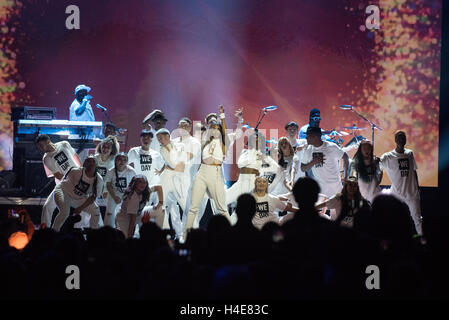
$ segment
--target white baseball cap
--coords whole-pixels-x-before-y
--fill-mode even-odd
[[[166,134],[170,135],[170,131],[169,130],[165,128],[163,128],[159,129],[156,133],[156,135],[161,134]]]
[[[87,90],[88,93],[91,89],[91,88],[83,84],[81,84],[79,85],[75,88],[75,93],[76,95],[78,91],[83,90]]]

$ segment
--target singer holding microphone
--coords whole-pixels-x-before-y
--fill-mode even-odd
[[[225,117],[224,108],[220,105],[220,114],[221,124],[215,120],[210,120],[209,125],[203,137],[201,155],[201,164],[193,182],[190,206],[184,230],[184,241],[188,231],[192,228],[204,196],[207,193],[210,199],[214,200],[218,213],[224,215],[231,223],[231,219],[227,209],[226,203],[225,190],[222,167],[228,147],[225,137]]]
[[[75,89],[75,98],[70,107],[70,111],[69,120],[72,121],[95,121],[95,117],[92,108],[90,104],[90,101],[93,97],[87,93],[91,91],[91,88],[83,84],[79,84]]]

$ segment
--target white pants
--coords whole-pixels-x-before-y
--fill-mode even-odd
[[[210,198],[209,197],[206,192],[201,202],[200,206],[198,210],[198,214],[196,216],[193,224],[193,228],[199,228],[200,222],[207,208],[207,204],[209,200],[210,202],[210,203],[212,211],[213,214],[216,215],[218,211],[216,206],[214,200]]]
[[[200,205],[206,192],[210,198],[214,200],[219,213],[225,216],[230,221],[230,217],[227,210],[224,185],[221,166],[217,166],[202,164],[195,178],[192,190],[192,193],[190,209],[187,215],[185,230],[189,229],[193,227],[193,223],[197,215]]]
[[[105,226],[109,226],[115,228],[115,223],[116,213],[117,215],[116,209],[119,204],[116,203],[110,193],[108,193],[106,209],[105,213],[104,224]],[[123,194],[116,191],[115,190],[115,195],[119,197],[121,199],[123,198]]]
[[[61,188],[56,187],[54,191],[54,199],[59,210],[59,212],[55,219],[53,226],[54,230],[59,232],[63,224],[69,216],[71,207],[76,208],[82,205],[86,200],[86,199],[77,200],[73,199],[66,195],[64,193]],[[94,202],[82,211],[90,214],[90,227],[94,229],[100,228],[103,224],[99,208],[95,202]]]
[[[179,204],[184,213],[186,210],[186,206],[190,179],[182,172],[178,172],[171,170],[165,170],[161,175],[161,182],[163,193],[163,206],[166,213],[163,226],[164,230],[169,228],[168,218],[169,214],[174,229],[177,235],[182,235],[183,231],[183,225],[179,209],[177,203]]]
[[[417,196],[413,197],[405,197],[398,195],[404,202],[408,205],[411,217],[413,220],[415,227],[416,232],[420,235],[422,235],[422,226],[421,205],[421,201],[419,193]]]
[[[380,193],[381,194],[393,195],[403,201],[408,205],[411,217],[414,223],[416,232],[420,235],[422,235],[422,225],[421,206],[421,202],[419,193],[415,196],[414,197],[404,196],[397,193],[393,192],[391,188],[387,189],[383,189]]]
[[[48,228],[49,226],[50,228],[54,210],[58,207],[57,206],[54,197],[54,189],[51,194],[47,197],[46,201],[44,204],[41,219],[41,226],[44,222]],[[87,226],[89,226],[90,215],[83,211],[80,215],[81,217],[81,221],[75,224],[73,228],[81,228]]]
[[[57,207],[56,203],[54,199],[54,195],[55,189],[54,189],[47,198],[43,206],[43,209],[41,219],[41,225],[45,223],[47,227],[50,227],[51,225],[52,216],[54,211]]]

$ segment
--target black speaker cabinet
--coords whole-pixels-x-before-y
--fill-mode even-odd
[[[55,186],[54,178],[47,178],[45,171],[42,161],[32,160],[25,160],[24,181],[25,192],[27,196],[38,197],[47,197],[51,192]]]

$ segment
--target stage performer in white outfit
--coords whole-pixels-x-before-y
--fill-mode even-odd
[[[65,141],[54,143],[52,143],[48,135],[42,134],[37,137],[35,141],[37,148],[42,152],[44,152],[43,163],[47,176],[54,176],[56,185],[58,185],[68,171],[73,167],[77,168],[81,165],[80,160],[74,149],[71,146],[69,142]],[[53,213],[57,206],[54,200],[54,189],[47,198],[46,202],[44,204],[41,219],[41,227],[50,227]]]
[[[202,147],[202,163],[198,172],[195,178],[192,190],[192,198],[186,222],[185,232],[193,227],[193,222],[197,215],[200,205],[205,193],[215,202],[218,212],[230,220],[229,214],[227,210],[225,195],[225,190],[223,177],[222,166],[226,152],[225,134],[226,134],[224,121],[225,117],[223,106],[220,106],[220,117],[222,121],[221,125],[217,122],[212,120],[209,127],[206,131],[205,136],[206,140]]]
[[[106,209],[104,222],[105,226],[115,227],[115,219],[116,209],[117,205],[121,203],[124,194],[131,180],[136,174],[136,172],[131,166],[127,165],[128,161],[128,157],[126,153],[120,153],[115,156],[114,167],[108,171],[105,181],[108,193]]]
[[[396,148],[393,150],[382,155],[380,162],[382,168],[385,168],[388,175],[392,183],[390,192],[405,202],[408,206],[418,234],[422,235],[421,198],[420,197],[417,171],[417,165],[414,156],[413,151],[405,148],[407,140],[405,131],[397,131],[395,135]]]
[[[74,208],[73,214],[79,214],[84,211],[90,215],[90,228],[98,228],[103,225],[99,207],[95,202],[96,198],[101,192],[103,188],[103,180],[97,170],[96,161],[94,157],[90,156],[84,162],[82,168],[71,168],[62,181],[55,187],[54,198],[59,210],[59,212],[53,224],[53,229],[59,232],[63,224],[70,215],[70,209]]]
[[[170,132],[164,128],[157,131],[156,134],[157,138],[161,145],[161,154],[165,162],[160,181],[162,186],[164,203],[163,203],[166,213],[164,225],[168,225],[168,215],[170,215],[170,220],[178,238],[180,238],[183,234],[183,225],[177,202],[184,212],[186,212],[186,204],[190,182],[190,177],[185,174],[185,167],[188,157],[187,153],[183,150],[184,146],[182,143],[177,143],[170,140]]]

